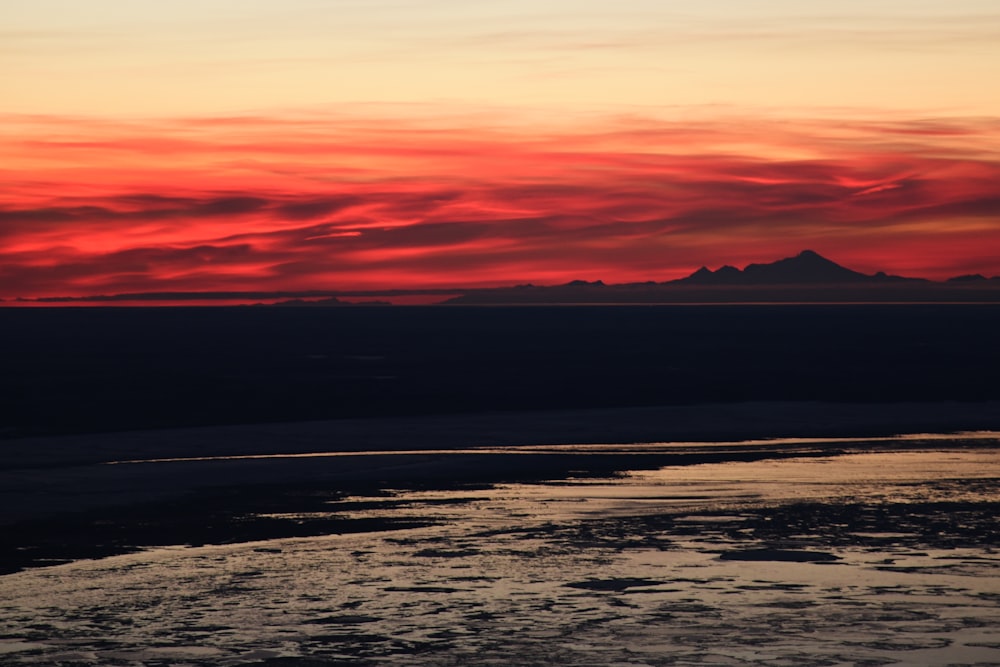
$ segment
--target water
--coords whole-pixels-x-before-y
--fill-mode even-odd
[[[412,516],[435,520],[434,525],[414,529],[196,547],[171,547],[20,572],[0,578],[0,663],[7,665],[319,665],[323,664],[434,665],[857,665],[1000,664],[999,449],[984,435],[976,447],[956,447],[946,440],[908,450],[666,467],[599,479],[576,479],[461,490],[397,489],[388,496],[331,500],[324,512],[350,518]]]
[[[0,308],[0,348],[18,353],[0,356],[0,435],[8,437],[269,422],[548,409],[552,410],[764,401],[829,401],[879,404],[904,401],[1000,400],[1000,348],[986,332],[1000,330],[1000,305],[792,305],[555,307],[269,308]]]

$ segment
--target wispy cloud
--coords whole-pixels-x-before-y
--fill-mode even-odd
[[[1000,244],[1000,157],[995,150],[1000,124],[992,119],[888,121],[778,121],[754,118],[691,122],[620,116],[579,128],[447,123],[368,118],[195,119],[119,125],[54,118],[9,118],[19,129],[3,136],[5,193],[0,200],[0,283],[4,297],[182,290],[344,289],[547,282],[582,278],[615,281],[674,278],[705,264],[750,262],[815,248],[857,268],[944,277],[943,272],[1000,273],[995,259],[982,254],[981,247]]]

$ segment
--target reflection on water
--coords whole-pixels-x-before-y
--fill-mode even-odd
[[[758,439],[715,442],[674,442],[591,444],[508,445],[493,447],[434,449],[423,448],[411,451],[423,455],[463,455],[520,454],[533,455],[549,453],[626,454],[651,453],[681,453],[754,451],[764,447],[773,451],[814,451],[816,447],[826,445],[854,445],[894,444],[908,446],[921,443],[971,443],[1000,441],[1000,433],[992,431],[969,431],[949,434],[922,433],[866,438],[831,437]],[[218,461],[336,458],[407,454],[407,450],[379,450],[341,451],[162,458],[152,458],[109,461],[105,465],[144,464]]]
[[[384,517],[401,511],[439,520],[438,525],[408,530],[191,548],[175,547],[18,573],[0,578],[0,663],[12,665],[90,664],[253,665],[337,664],[434,665],[479,664],[550,665],[923,665],[1000,663],[1000,560],[997,519],[1000,448],[980,448],[855,453],[838,456],[680,466],[628,473],[611,479],[576,479],[466,491],[398,490],[386,498],[344,499],[327,504],[330,513],[349,518]]]

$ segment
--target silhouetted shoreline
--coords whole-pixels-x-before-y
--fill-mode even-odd
[[[905,450],[936,443],[864,441],[868,438],[904,433],[1000,429],[1000,402],[974,403],[860,405],[791,403],[714,405],[357,420],[183,429],[25,439],[9,443],[0,453],[0,501],[8,510],[0,523],[11,536],[0,570],[7,571],[68,560],[108,556],[150,546],[254,541],[284,537],[392,530],[425,524],[422,518],[402,511],[390,521],[372,522],[339,520],[289,521],[267,517],[289,512],[294,516],[320,509],[329,501],[382,495],[384,488],[466,488],[504,482],[612,475],[618,471],[715,462],[837,455],[847,444],[837,441],[800,444],[737,441],[762,438],[853,438],[850,447],[882,451]],[[689,442],[667,451],[587,451],[504,453],[505,446],[636,442]],[[336,457],[237,459],[224,457],[300,454],[311,452],[359,452],[358,456]],[[110,462],[212,456],[223,459],[106,465]],[[448,454],[446,450],[478,447],[490,451]],[[698,445],[715,441],[733,441],[729,446]]]

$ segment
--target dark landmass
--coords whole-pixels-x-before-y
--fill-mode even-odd
[[[288,291],[177,291],[122,293],[105,295],[63,296],[29,298],[21,297],[14,299],[14,303],[23,304],[112,304],[122,302],[142,302],[153,304],[160,302],[190,302],[243,301],[250,303],[257,301],[286,299],[291,300],[297,299],[310,303],[316,300],[330,299],[332,304],[340,297],[383,297],[425,295],[446,297],[465,290],[449,289],[388,289],[384,290],[310,290]]]
[[[153,292],[102,295],[15,298],[14,305],[102,304],[145,305],[209,304],[222,301],[254,305],[296,307],[390,305],[394,297],[404,304],[415,297],[423,304],[440,301],[449,305],[590,304],[781,303],[1000,303],[1000,276],[988,278],[979,274],[960,275],[941,282],[886,274],[882,271],[869,275],[843,267],[811,250],[805,250],[796,256],[769,263],[753,263],[742,269],[727,265],[713,271],[704,266],[685,278],[664,282],[606,284],[602,281],[574,280],[562,285],[544,286],[524,284],[511,287],[356,290]],[[374,297],[375,301],[356,301]]]
[[[911,303],[1000,303],[1000,281],[988,280],[981,282],[904,282],[824,284],[730,284],[674,283],[599,285],[593,283],[544,287],[503,288],[466,294],[446,301],[447,305],[521,305],[674,304],[780,304],[865,303],[878,304]]]
[[[275,307],[341,307],[364,306],[390,306],[392,302],[384,301],[367,301],[353,302],[343,301],[335,297],[309,300],[305,299],[293,299],[277,302],[269,305]]]
[[[1000,306],[982,305],[625,306],[560,308],[528,307],[452,308],[60,308],[0,309],[0,436],[10,438],[49,434],[353,418],[775,401],[893,402],[908,401],[983,401],[1000,399],[1000,348],[993,339],[1000,328]]]
[[[689,277],[675,281],[670,284],[679,285],[798,285],[831,284],[858,284],[914,282],[922,283],[927,281],[887,275],[881,272],[871,276],[845,268],[821,256],[813,251],[805,250],[795,257],[782,259],[768,264],[750,264],[743,271],[731,266],[725,266],[713,272],[706,267],[701,268]]]
[[[704,266],[689,276],[675,281],[608,285],[601,282],[573,281],[564,285],[542,287],[529,285],[472,292],[447,300],[452,305],[544,304],[737,303],[935,303],[981,302],[1000,303],[1000,278],[987,279],[981,275],[961,276],[942,282],[888,275],[883,272],[867,275],[841,266],[807,249],[797,256],[766,264],[750,264],[742,270],[728,265],[713,271]]]

